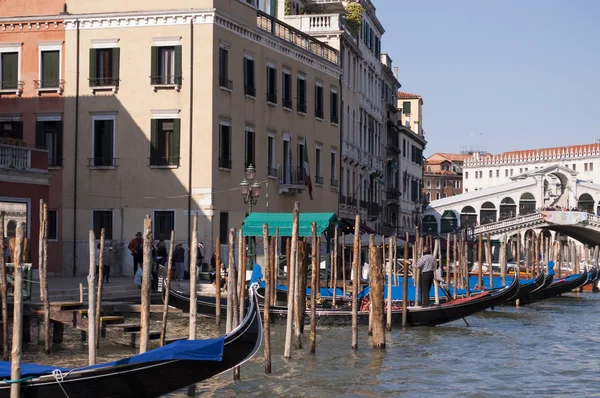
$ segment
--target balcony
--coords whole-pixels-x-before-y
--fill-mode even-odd
[[[1,143],[0,144],[0,169],[23,170],[46,170],[48,164],[47,155],[47,151],[42,149],[37,149],[26,147]]]
[[[88,158],[89,166],[90,169],[104,170],[113,169],[117,168],[117,158],[105,156],[100,157]]]
[[[323,119],[324,115],[324,113],[323,109],[315,108],[315,117],[319,119]]]
[[[89,78],[89,84],[92,94],[96,91],[103,90],[112,90],[115,94],[118,90],[120,79],[116,78],[109,77],[107,78]]]
[[[342,22],[341,22],[339,14],[314,14],[310,15],[290,15],[284,17],[286,23],[295,28],[309,34],[324,33],[338,33],[343,30]]]
[[[297,105],[297,111],[300,113],[306,114],[307,106],[307,104],[305,103],[298,102]]]
[[[315,183],[321,185],[322,185],[324,180],[322,176],[318,175],[316,175],[315,178]]]
[[[0,94],[14,94],[20,96],[23,92],[24,81],[0,81]]]
[[[337,124],[335,125],[339,124],[339,119],[338,115],[331,115],[331,123],[333,124]]]
[[[267,103],[272,104],[277,104],[277,94],[275,93],[266,93]]]
[[[256,87],[254,86],[245,85],[244,88],[246,97],[247,96],[252,97],[256,97]]]
[[[330,181],[331,187],[334,188],[338,188],[339,186],[339,181],[336,179],[332,178]]]
[[[219,77],[219,87],[228,90],[232,90],[233,88],[233,82],[226,77]]]
[[[278,187],[279,193],[286,193],[293,194],[298,193],[305,189],[306,189],[306,181],[304,177],[304,172],[303,167],[299,166],[278,166],[277,171],[277,175]]]
[[[290,98],[283,98],[282,101],[282,106],[287,109],[292,110],[292,99]]]
[[[38,97],[45,92],[55,92],[61,95],[64,91],[64,87],[65,81],[61,79],[55,79],[51,80],[34,80],[34,88],[36,89]]]
[[[170,75],[161,75],[159,76],[150,76],[151,86],[155,92],[159,89],[167,89],[172,88],[176,90],[176,91],[180,91],[182,83],[182,76]]]
[[[342,145],[342,155],[345,160],[351,164],[357,162],[359,162],[360,158],[360,156],[358,147],[351,143],[346,141],[344,141]]]
[[[262,30],[267,32],[295,46],[303,49],[327,61],[336,65],[338,64],[338,51],[292,26],[282,22],[271,16],[261,11],[257,11],[257,27]]]

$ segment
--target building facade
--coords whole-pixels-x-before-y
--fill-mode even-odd
[[[444,198],[460,194],[463,192],[462,185],[462,165],[465,159],[471,155],[457,154],[435,153],[428,157],[424,165],[424,181],[423,194],[427,202]]]
[[[199,213],[199,240],[205,243],[205,259],[210,257],[217,239],[226,244],[229,228],[238,228],[249,210],[239,191],[248,165],[256,167],[256,180],[261,186],[259,200],[252,210],[264,212],[290,212],[297,200],[303,212],[337,212],[341,150],[340,145],[340,73],[338,51],[256,9],[254,3],[240,0],[179,0],[166,6],[159,2],[73,0],[68,5],[69,14],[66,18],[66,80],[78,83],[65,86],[65,115],[63,224],[65,229],[64,260],[66,270],[76,267],[78,273],[86,272],[88,230],[104,228],[108,239],[118,250],[117,273],[132,274],[131,257],[126,249],[127,244],[142,227],[145,214],[153,217],[153,238],[168,240],[172,228],[177,242],[187,243],[190,236],[192,214]],[[305,152],[309,159],[312,194],[310,198],[303,161]]]
[[[60,273],[62,265],[62,226],[58,221],[62,216],[62,177],[63,155],[62,150],[64,107],[65,33],[62,19],[63,1],[48,0],[43,2],[29,1],[8,1],[2,3],[0,17],[0,210],[5,212],[5,233],[10,238],[15,236],[17,222],[26,223],[26,235],[30,242],[29,260],[37,270],[39,261],[38,249],[40,217],[40,199],[44,200],[48,207],[48,274]]]

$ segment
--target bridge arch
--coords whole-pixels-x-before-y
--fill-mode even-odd
[[[516,217],[517,213],[517,206],[514,200],[510,197],[504,197],[501,201],[499,208],[500,214],[499,220]]]
[[[441,226],[440,233],[445,233],[454,232],[458,227],[458,218],[456,214],[453,210],[447,210],[443,212],[441,220]]]
[[[532,213],[536,211],[536,200],[533,194],[526,192],[521,195],[519,202],[519,215],[524,215]]]
[[[423,233],[427,234],[428,235],[437,235],[438,233],[439,227],[438,222],[435,216],[430,214],[431,215],[426,215],[424,216],[422,221],[423,227]]]
[[[461,210],[460,217],[460,224],[462,228],[462,226],[469,227],[477,223],[477,213],[473,206],[466,206]]]
[[[488,201],[488,202],[483,203],[480,210],[480,224],[486,224],[492,222],[496,222],[497,220],[497,214],[496,207],[493,202]]]
[[[583,193],[583,194],[579,196],[577,204],[577,206],[580,210],[592,213],[594,212],[594,206],[595,202],[593,198],[590,194],[586,193]]]

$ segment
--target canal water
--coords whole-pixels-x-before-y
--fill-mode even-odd
[[[398,328],[387,334],[387,350],[370,349],[366,327],[359,327],[359,351],[350,350],[351,332],[349,327],[318,327],[317,355],[308,354],[309,327],[305,330],[304,349],[292,352],[292,360],[282,359],[285,328],[284,322],[272,326],[273,373],[265,376],[262,347],[256,357],[241,367],[242,382],[233,383],[231,371],[197,385],[198,397],[389,397],[396,396],[415,397],[435,395],[450,397],[547,396],[600,396],[598,370],[600,366],[600,293],[573,294],[525,307],[502,307],[467,318],[469,328],[462,320],[436,327],[410,328],[404,331]],[[64,345],[48,358],[36,346],[25,352],[26,361],[64,366],[84,366],[87,361],[87,346],[81,343],[79,333],[66,333]],[[101,344],[98,361],[108,361],[136,353],[130,348]],[[198,327],[199,337],[214,337],[220,333],[211,318],[200,318]],[[187,318],[185,314],[173,314],[169,335],[185,335]],[[185,390],[167,395],[167,397],[186,397]],[[158,329],[160,324],[157,315],[150,329]]]

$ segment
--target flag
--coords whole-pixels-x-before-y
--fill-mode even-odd
[[[303,162],[304,170],[305,182],[308,188],[308,191],[310,199],[313,200],[312,191],[312,185],[310,175],[310,171],[308,153],[306,137],[305,135],[304,140]]]

